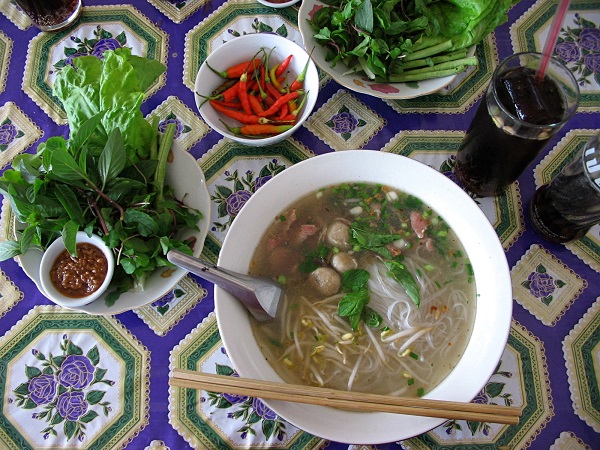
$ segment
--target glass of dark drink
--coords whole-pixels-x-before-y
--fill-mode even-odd
[[[600,132],[598,132],[575,156],[550,183],[544,185],[537,189],[530,204],[530,218],[533,229],[546,240],[557,243],[564,243],[583,237],[593,225],[600,223]]]
[[[82,0],[16,0],[17,4],[20,8],[32,21],[41,31],[57,31],[67,27],[77,20],[81,12],[82,4]]]
[[[457,179],[464,188],[479,196],[490,196],[498,194],[517,179],[541,151],[549,140],[575,113],[579,102],[579,87],[571,71],[558,60],[551,58],[542,78],[538,76],[538,69],[542,60],[542,53],[527,52],[513,55],[503,60],[495,70],[485,96],[481,101],[457,154],[457,160],[454,169]]]

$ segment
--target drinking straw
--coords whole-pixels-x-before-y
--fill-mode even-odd
[[[558,10],[551,25],[550,31],[544,46],[541,63],[538,71],[536,80],[539,82],[543,79],[545,72],[551,56],[554,50],[560,29],[562,25],[563,21],[570,4],[570,0],[561,0],[558,6]]]

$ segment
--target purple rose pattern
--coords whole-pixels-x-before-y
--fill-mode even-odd
[[[480,404],[490,404],[507,406],[511,406],[515,403],[510,393],[504,391],[506,387],[505,379],[512,378],[513,373],[501,370],[502,360],[501,360],[492,376],[484,387],[473,400],[473,403]],[[467,427],[473,437],[477,434],[485,436],[489,436],[492,430],[489,424],[485,422],[480,422],[466,421]],[[449,420],[442,425],[445,429],[445,433],[450,436],[465,429],[458,420]]]
[[[574,14],[574,27],[568,26],[562,29],[558,40],[555,49],[556,56],[566,64],[572,71],[576,77],[580,87],[585,87],[595,83],[596,87],[600,86],[600,29],[597,24],[587,19],[579,14]]]
[[[75,389],[82,389],[86,387],[91,383],[95,369],[90,360],[86,356],[78,355],[69,355],[63,362],[61,368],[59,378],[61,384],[66,387],[71,387]]]
[[[286,430],[285,423],[269,408],[260,400],[252,397],[207,391],[207,397],[201,397],[201,402],[207,402],[218,409],[227,410],[227,418],[231,420],[242,422],[241,427],[237,428],[237,432],[240,433],[240,438],[244,439],[249,435],[257,435],[257,430],[253,427],[260,426],[260,430],[267,441],[271,439],[279,441],[284,441],[286,434]],[[236,377],[240,376],[232,368],[226,365],[216,364],[216,374]]]
[[[182,135],[191,131],[191,128],[183,123],[181,121],[175,114],[171,112],[164,119],[159,122],[159,130],[164,133],[168,124],[172,123],[176,126],[174,138],[177,139]]]
[[[354,115],[346,106],[342,106],[338,111],[326,124],[329,127],[337,134],[347,141],[351,138],[353,132],[359,128],[364,126],[367,123],[363,120],[354,116]]]
[[[67,391],[60,395],[58,398],[57,404],[58,414],[65,419],[71,421],[76,421],[88,411],[89,405],[85,398],[84,392],[79,391]]]
[[[99,367],[100,355],[96,345],[84,355],[82,349],[71,341],[66,334],[63,339],[60,345],[61,355],[46,355],[36,349],[31,350],[32,355],[41,363],[42,369],[34,366],[26,366],[25,373],[27,381],[22,383],[14,390],[16,400],[8,399],[24,409],[35,409],[41,406],[43,410],[32,413],[32,418],[46,422],[45,428],[41,430],[44,439],[58,435],[57,427],[62,426],[62,431],[68,440],[75,438],[82,443],[85,439],[86,424],[100,416],[93,408],[99,406],[106,417],[112,409],[109,402],[103,401],[106,391],[96,389],[96,385],[101,384],[113,386],[114,382],[104,378],[107,370]]]
[[[0,152],[4,151],[14,142],[18,139],[24,136],[24,132],[18,129],[12,122],[9,117],[0,124]]]
[[[224,173],[225,178],[223,184],[217,184],[211,198],[217,206],[218,215],[218,219],[224,219],[213,222],[211,227],[211,231],[226,231],[243,206],[257,190],[271,179],[275,175],[285,169],[284,165],[279,163],[278,159],[273,159],[262,167],[258,173],[248,170],[241,177],[237,170],[231,171],[227,169]]]
[[[124,31],[115,36],[98,25],[95,29],[92,37],[81,38],[74,35],[70,37],[70,41],[74,43],[74,47],[65,46],[64,53],[65,58],[60,60],[54,64],[54,70],[59,71],[68,66],[74,66],[73,60],[81,56],[93,56],[99,59],[104,59],[104,52],[111,50],[115,50],[126,46],[127,38]]]
[[[529,293],[546,305],[549,305],[553,300],[557,290],[565,286],[566,283],[561,280],[555,279],[551,274],[547,273],[547,269],[541,264],[539,264],[534,271],[530,273],[527,279],[521,283],[522,286],[529,290]]]
[[[50,403],[55,397],[57,390],[57,382],[55,376],[52,374],[40,374],[40,375],[32,378],[28,385],[28,390],[30,398],[36,405],[42,405]]]

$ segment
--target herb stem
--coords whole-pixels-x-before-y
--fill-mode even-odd
[[[164,200],[164,185],[168,156],[174,140],[175,128],[175,123],[169,123],[166,128],[160,140],[160,145],[158,151],[158,164],[155,172],[154,181],[154,191],[156,194],[156,209],[160,210],[159,206]]]
[[[406,55],[403,60],[406,61],[410,61],[419,59],[438,54],[451,49],[453,44],[452,45],[452,40],[448,40],[441,43],[420,50],[410,54]]]

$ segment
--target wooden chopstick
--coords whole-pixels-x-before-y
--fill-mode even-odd
[[[273,382],[204,373],[181,369],[174,369],[169,380],[170,385],[179,387],[240,395],[245,395],[254,397],[334,407],[348,410],[366,412],[382,412],[460,420],[516,425],[522,412],[520,408],[497,405],[468,403],[416,398],[407,398],[336,390],[327,388]]]

